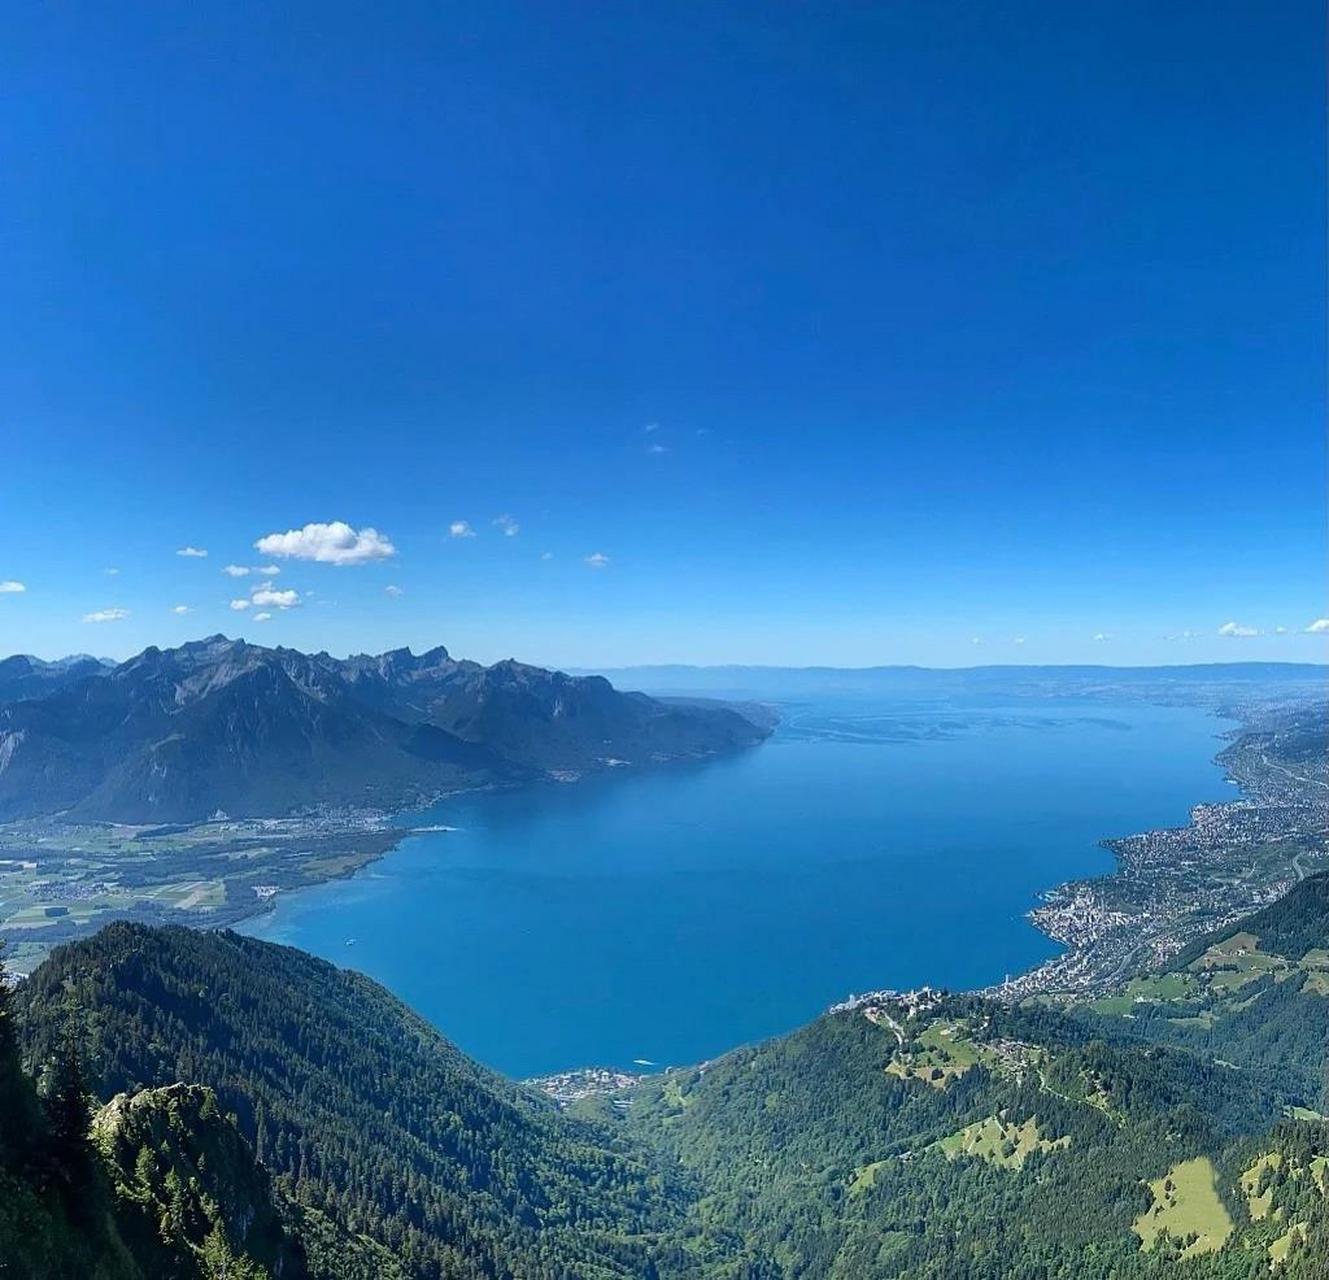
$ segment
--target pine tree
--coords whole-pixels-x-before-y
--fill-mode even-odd
[[[46,1104],[52,1155],[57,1171],[71,1189],[80,1189],[86,1184],[92,1172],[92,1151],[90,1135],[91,1101],[80,1050],[76,1016],[71,1009],[59,1050],[52,1066]]]

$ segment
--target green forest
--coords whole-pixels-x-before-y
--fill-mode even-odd
[[[1329,1272],[1329,875],[1304,881],[1283,900],[1185,950],[1165,972],[1132,979],[1116,995],[1091,1002],[1031,1000],[1018,1007],[939,991],[867,998],[790,1034],[566,1108],[476,1065],[379,985],[302,953],[234,935],[120,923],[57,951],[0,1007],[0,1277],[279,1277],[570,1280],[884,1280],[955,1277],[1072,1280],[1167,1276],[1306,1280]]]

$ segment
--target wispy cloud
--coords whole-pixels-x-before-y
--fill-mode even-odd
[[[1237,623],[1232,620],[1221,625],[1218,629],[1217,634],[1222,637],[1235,638],[1245,638],[1259,636],[1259,629]]]
[[[120,569],[117,567],[109,567],[104,570],[105,575],[113,577],[120,575]]]
[[[495,518],[491,524],[500,529],[505,537],[514,537],[518,535],[521,527],[519,522],[510,514],[504,513]]]
[[[269,564],[255,567],[253,571],[257,574],[268,577],[278,576],[282,571],[278,566]]]
[[[584,563],[594,569],[602,569],[607,567],[610,562],[610,558],[603,553],[597,551],[584,557]]]
[[[1101,643],[1109,641],[1112,638],[1110,633],[1100,632],[1094,634],[1092,638],[1094,642]]]
[[[660,426],[659,422],[653,422],[646,424],[643,428],[643,433],[650,434],[658,431]]]
[[[1304,630],[1304,634],[1329,634],[1329,618],[1319,618],[1308,624]]]
[[[1017,636],[1013,638],[1013,643],[1017,645],[1024,645],[1026,642],[1026,638],[1023,636]]]
[[[113,607],[84,614],[81,620],[85,623],[103,623],[119,621],[129,616],[129,610],[117,607]]]
[[[362,564],[395,556],[396,549],[389,539],[371,527],[357,530],[341,520],[325,523],[309,523],[301,528],[263,536],[254,543],[255,549],[265,556],[304,560],[341,566]]]
[[[26,584],[20,581],[14,580],[2,580],[0,583],[0,594],[18,594],[25,593],[27,589]]]
[[[390,584],[384,587],[384,593],[390,597],[397,598],[404,595],[404,589],[394,584]]]
[[[260,612],[253,615],[253,621],[258,622],[265,622],[271,619],[273,615],[268,612]]]
[[[554,553],[546,550],[539,557],[541,561],[551,561],[555,558]]]
[[[191,545],[188,545],[177,550],[176,555],[188,558],[206,558],[209,552],[205,549],[197,548]]]
[[[646,452],[651,455],[658,456],[669,453],[669,447],[656,441],[647,445]]]
[[[467,520],[455,520],[449,524],[448,532],[450,537],[454,539],[471,538],[475,536],[475,531]]]
[[[189,614],[191,610],[190,606],[183,604],[173,606],[172,611],[174,614],[183,616]]]
[[[233,578],[247,577],[251,571],[248,567],[235,564],[227,564],[221,572]]]
[[[232,599],[229,604],[229,608],[234,611],[243,611],[250,608],[251,602],[247,599]]]

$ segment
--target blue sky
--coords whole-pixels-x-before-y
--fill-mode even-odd
[[[445,643],[455,652],[580,666],[660,661],[810,663],[1327,659],[1325,589],[1323,21],[1320,3],[900,3],[524,5],[13,5],[0,58],[6,187],[0,210],[0,584],[0,651],[120,655],[217,631],[332,652]],[[317,532],[264,556],[261,537],[336,521],[356,530],[350,564],[300,558],[336,541]]]

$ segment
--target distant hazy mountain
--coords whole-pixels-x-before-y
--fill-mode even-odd
[[[0,690],[0,820],[63,811],[77,817],[134,822],[198,820],[222,810],[229,814],[281,814],[313,804],[405,805],[455,786],[702,756],[754,744],[770,732],[733,708],[674,704],[617,691],[602,677],[577,678],[505,660],[491,667],[452,659],[441,646],[417,657],[406,650],[343,660],[281,648],[269,649],[218,635],[168,650],[151,649],[111,669],[93,660],[78,660],[52,675],[49,665],[18,657],[0,665],[13,676]]]
[[[612,680],[617,687],[651,692],[736,697],[797,697],[868,693],[897,698],[1001,694],[1077,694],[1149,692],[1152,697],[1165,687],[1202,695],[1207,691],[1230,693],[1257,685],[1324,690],[1329,687],[1329,666],[1321,664],[1256,662],[1140,667],[1096,665],[992,665],[963,668],[931,668],[915,666],[883,666],[856,668],[735,665],[704,666],[658,665],[579,670],[578,675],[598,674]]]
[[[79,654],[48,662],[30,655],[16,655],[0,660],[0,702],[45,696],[79,679],[103,672],[114,664],[87,655]]]

